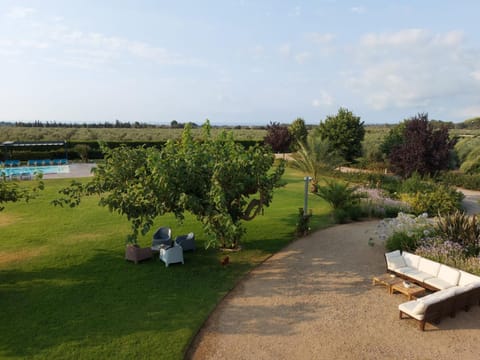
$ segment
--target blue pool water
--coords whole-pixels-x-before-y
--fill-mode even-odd
[[[6,176],[23,176],[27,175],[32,177],[39,173],[46,174],[67,173],[71,172],[68,165],[55,165],[53,166],[44,166],[24,167],[0,168],[0,173]]]

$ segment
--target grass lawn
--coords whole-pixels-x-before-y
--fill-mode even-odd
[[[219,301],[247,271],[292,241],[299,207],[303,207],[303,175],[288,168],[284,178],[288,184],[276,192],[272,206],[265,210],[265,214],[246,224],[247,232],[242,242],[243,251],[230,254],[231,265],[223,269],[219,261],[224,255],[216,249],[204,249],[205,236],[199,223],[190,216],[180,225],[171,215],[158,218],[154,227],[171,226],[174,237],[194,230],[199,250],[185,254],[185,265],[171,265],[168,269],[157,258],[137,265],[124,260],[125,237],[129,230],[129,224],[126,219],[97,205],[98,198],[88,198],[76,209],[53,207],[49,202],[57,196],[58,189],[68,184],[66,180],[45,180],[46,190],[28,204],[22,203],[7,204],[0,216],[1,249],[0,256],[0,358],[67,359],[144,358],[181,359],[192,338]],[[310,206],[313,210],[312,229],[318,229],[330,225],[329,206],[317,196],[310,195]],[[149,246],[153,230],[139,241],[142,246]]]

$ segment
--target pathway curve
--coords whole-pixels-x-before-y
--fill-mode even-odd
[[[469,189],[458,188],[458,190],[462,192],[465,196],[465,197],[462,202],[463,207],[465,210],[467,214],[472,215],[476,214],[480,214],[480,191],[468,190]]]
[[[382,244],[368,246],[368,240],[374,236],[378,221],[341,225],[316,232],[291,244],[255,269],[220,303],[194,341],[186,359],[373,359],[449,359],[453,358],[478,359],[480,352],[480,307],[472,308],[469,313],[461,312],[454,319],[446,318],[438,325],[427,324],[425,332],[419,331],[414,320],[398,320],[398,305],[406,300],[402,294],[389,295],[383,286],[371,286],[371,277],[385,271]]]

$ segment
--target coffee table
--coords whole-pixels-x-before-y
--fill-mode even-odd
[[[397,292],[401,293],[407,296],[408,300],[416,299],[419,296],[424,294],[426,290],[422,287],[418,285],[411,283],[410,287],[406,287],[403,282],[404,281],[401,281],[391,286],[391,290],[390,293],[393,294]]]
[[[401,278],[397,277],[392,274],[387,273],[373,277],[372,284],[372,285],[381,284],[387,287],[387,290],[390,294],[392,285],[396,284],[403,281]]]

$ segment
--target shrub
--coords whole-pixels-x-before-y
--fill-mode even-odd
[[[436,224],[436,228],[438,229],[439,235],[443,240],[458,243],[464,248],[468,255],[478,255],[480,250],[480,222],[478,222],[476,216],[469,216],[458,211],[457,212],[439,218]]]
[[[358,219],[361,212],[360,205],[360,200],[367,197],[364,193],[358,192],[358,187],[352,187],[347,184],[333,181],[329,182],[327,181],[327,186],[318,186],[316,194],[328,202],[333,207],[333,216],[336,222],[343,223],[350,219],[354,220]]]
[[[435,186],[434,192],[417,192],[413,194],[402,194],[400,198],[410,206],[413,213],[416,214],[427,213],[431,215],[436,214],[449,214],[461,209],[461,202],[463,198],[463,194],[448,186],[444,185]]]
[[[423,214],[417,217],[400,212],[396,218],[382,220],[377,227],[376,233],[380,240],[385,242],[385,245],[388,251],[403,249],[413,251],[422,237],[430,235],[434,229],[432,220],[428,218],[427,214]]]
[[[445,241],[440,237],[434,237],[432,238],[427,238],[420,240],[419,245],[415,252],[416,254],[437,262],[459,268],[465,259],[465,249],[461,244],[451,241]]]
[[[402,182],[399,191],[402,193],[410,194],[414,194],[420,192],[432,192],[435,188],[435,184],[429,181],[428,182],[428,178],[422,178],[422,176],[416,172],[412,176]]]
[[[450,172],[445,172],[440,176],[440,180],[444,183],[453,186],[463,187],[464,188],[474,190],[480,190],[480,174],[466,174],[461,172],[457,172],[449,171]]]
[[[312,218],[312,213],[304,214],[304,210],[303,208],[299,208],[298,220],[296,226],[296,235],[299,236],[303,236],[307,235],[310,230],[310,225],[309,227],[311,216]]]
[[[388,251],[400,250],[405,251],[414,252],[416,248],[421,235],[421,233],[411,233],[409,234],[405,232],[396,232],[388,238],[386,242],[385,246]]]

